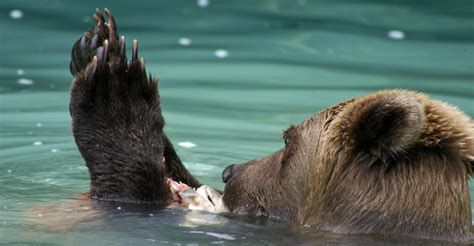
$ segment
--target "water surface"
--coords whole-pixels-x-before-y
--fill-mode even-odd
[[[433,97],[457,106],[469,115],[474,117],[474,9],[472,1],[306,1],[302,0],[222,1],[213,0],[133,1],[49,1],[3,0],[0,4],[0,155],[0,242],[21,244],[122,245],[296,244],[352,243],[357,244],[430,244],[434,242],[346,237],[321,233],[272,221],[237,218],[178,210],[138,212],[122,209],[79,224],[71,228],[57,231],[42,227],[26,218],[25,211],[34,206],[61,201],[87,189],[89,185],[88,173],[71,135],[68,105],[71,76],[68,68],[71,45],[92,25],[91,15],[96,7],[111,9],[118,20],[119,31],[129,41],[138,39],[147,64],[147,70],[160,77],[160,90],[168,134],[185,164],[201,182],[223,189],[219,174],[225,166],[264,156],[282,147],[281,133],[291,124],[297,124],[314,113],[328,106],[351,97],[386,88],[406,88],[424,92]]]

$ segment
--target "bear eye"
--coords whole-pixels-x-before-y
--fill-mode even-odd
[[[288,145],[289,144],[289,140],[286,138],[284,139],[285,145]]]

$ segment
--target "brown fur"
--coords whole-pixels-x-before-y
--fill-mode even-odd
[[[471,213],[467,176],[472,175],[471,164],[474,155],[473,128],[469,118],[454,108],[414,92],[399,90],[389,90],[350,100],[327,109],[306,120],[298,126],[293,126],[284,133],[285,147],[266,158],[233,167],[232,175],[226,184],[224,200],[231,210],[238,212],[269,215],[337,233],[354,234],[373,234],[403,236],[464,242],[470,239]]]

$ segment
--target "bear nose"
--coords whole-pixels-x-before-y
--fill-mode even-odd
[[[233,174],[234,170],[233,171],[235,164],[232,164],[225,168],[222,174],[222,180],[224,183],[228,183],[227,182]]]

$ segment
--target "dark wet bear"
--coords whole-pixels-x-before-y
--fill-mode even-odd
[[[353,99],[336,105],[314,115],[297,126],[291,126],[284,134],[285,147],[265,158],[227,167],[222,174],[225,183],[224,202],[231,211],[274,217],[337,233],[354,234],[376,234],[458,241],[468,241],[471,237],[471,210],[468,185],[468,179],[472,174],[472,162],[474,157],[473,126],[469,118],[455,108],[417,93],[400,90],[389,90]]]
[[[467,180],[472,173],[472,162],[474,158],[473,126],[469,118],[454,108],[414,92],[391,90],[353,99],[336,105],[316,114],[299,125],[290,127],[284,134],[285,147],[270,156],[241,165],[231,165],[223,171],[223,178],[225,183],[224,202],[232,212],[272,217],[337,233],[391,235],[465,242],[470,239],[471,213]],[[90,198],[98,200],[165,206],[173,201],[167,177],[196,187],[200,185],[181,163],[164,131],[156,80],[146,76],[144,60],[138,60],[138,44],[134,42],[131,62],[127,62],[125,51],[125,38],[118,38],[114,19],[106,9],[109,19],[107,24],[99,10],[95,16],[96,26],[75,43],[72,54],[71,71],[75,77],[72,88],[70,109],[73,120],[73,132],[76,142],[89,170],[91,178]]]
[[[161,113],[159,97],[157,93],[157,80],[146,75],[144,59],[138,59],[138,43],[134,41],[131,61],[127,62],[124,37],[118,37],[114,20],[110,12],[105,10],[110,19],[106,22],[101,12],[97,11],[94,17],[96,24],[95,29],[85,33],[73,46],[70,69],[74,77],[71,93],[70,110],[72,118],[72,131],[76,142],[89,170],[91,180],[90,197],[98,200],[144,204],[167,205],[172,199],[167,178],[182,182],[197,188],[199,183],[184,167],[163,130],[164,120]]]

